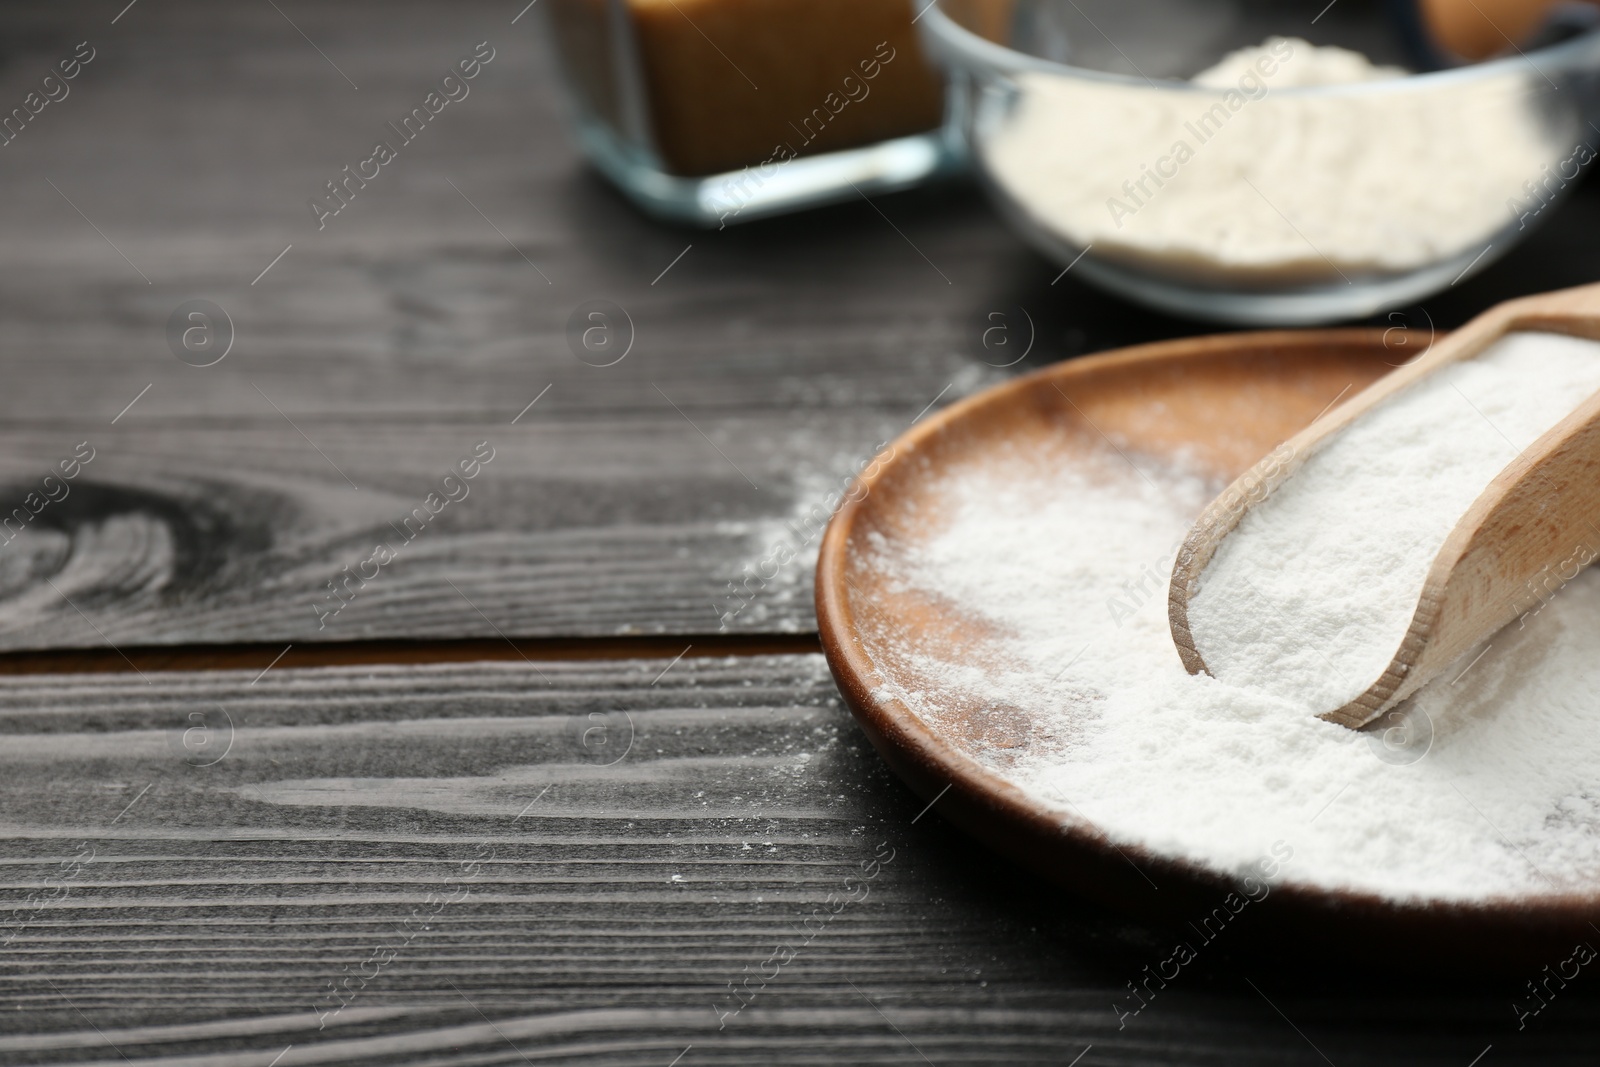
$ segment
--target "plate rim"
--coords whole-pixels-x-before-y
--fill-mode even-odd
[[[846,574],[850,536],[879,482],[921,453],[923,444],[952,429],[981,408],[1025,395],[1044,382],[1061,383],[1132,363],[1166,364],[1212,358],[1229,351],[1269,359],[1273,350],[1294,349],[1370,347],[1388,349],[1389,330],[1369,326],[1311,330],[1270,330],[1214,334],[1143,344],[1058,362],[993,385],[918,420],[879,452],[889,454],[863,471],[832,517],[820,542],[815,577],[815,602],[819,635],[828,666],[852,714],[896,776],[969,836],[1048,879],[1141,918],[1172,917],[1174,896],[1180,913],[1239,888],[1237,880],[1184,859],[1154,854],[1142,845],[1117,845],[1085,818],[1066,818],[1031,802],[1020,789],[946,741],[902,701],[874,693],[876,672],[857,636]],[[1441,898],[1389,898],[1369,890],[1327,887],[1286,877],[1273,883],[1259,910],[1322,924],[1332,917],[1386,930],[1405,942],[1444,946],[1465,934],[1546,933],[1538,941],[1554,944],[1600,920],[1600,890],[1461,900]],[[1137,884],[1130,876],[1115,877],[1125,863],[1159,890],[1177,889],[1158,905],[1147,894],[1130,908],[1129,889]]]

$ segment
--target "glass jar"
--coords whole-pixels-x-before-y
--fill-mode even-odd
[[[593,164],[644,210],[658,217],[713,228],[862,195],[903,189],[965,168],[959,120],[948,112],[942,77],[923,55],[909,0],[547,0],[542,4],[573,110],[578,140]]]

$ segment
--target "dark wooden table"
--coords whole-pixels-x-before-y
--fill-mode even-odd
[[[13,3],[0,12],[0,108],[19,106],[48,70],[88,41],[94,57],[0,152],[0,517],[24,507],[0,563],[0,1062],[88,1064],[979,1064],[1593,1064],[1600,994],[1586,974],[1520,1031],[1512,1007],[1531,975],[1414,979],[1394,969],[1331,970],[1290,943],[1246,952],[1218,945],[1125,1027],[1111,1005],[1165,947],[1167,934],[1060,893],[954,833],[887,773],[848,718],[816,649],[810,594],[816,508],[854,465],[925,410],[1053,359],[1210,328],[1157,316],[1080,286],[1020,245],[969,187],[944,187],[716,232],[686,232],[643,220],[575,158],[537,15],[501,4]],[[1586,189],[1487,273],[1392,320],[1447,329],[1495,300],[1600,275],[1600,190]],[[473,85],[320,231],[306,204],[481,41],[495,54]],[[626,359],[605,368],[575,358],[568,316],[590,299],[624,307],[635,334]],[[196,299],[225,311],[233,347],[211,367],[175,358],[168,320]],[[981,340],[991,314],[1020,307],[1039,324],[1032,355],[1007,370]],[[736,613],[727,586],[784,541],[798,556]],[[456,463],[486,449],[468,494],[403,530]],[[365,584],[352,579],[381,542],[395,551]],[[59,464],[93,452],[65,482]]]

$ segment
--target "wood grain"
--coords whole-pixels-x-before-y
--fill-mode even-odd
[[[12,372],[0,409],[0,506],[6,512],[81,439],[99,450],[68,506],[40,516],[45,536],[0,551],[0,647],[91,646],[112,642],[299,640],[718,631],[725,610],[715,601],[882,441],[925,409],[1004,375],[978,362],[993,283],[969,253],[1043,273],[966,193],[933,196],[897,231],[866,204],[835,215],[823,231],[793,220],[755,230],[687,234],[645,222],[584,170],[569,146],[536,13],[513,27],[501,10],[407,4],[288,12],[330,64],[269,5],[224,14],[203,5],[129,10],[63,100],[7,147],[0,339]],[[498,53],[471,89],[319,232],[305,202],[413,103],[449,63],[486,38]],[[328,629],[316,629],[324,582],[362,559],[478,440],[491,440],[499,455],[465,501]],[[168,351],[167,316],[191,297],[221,304],[237,327],[234,351],[212,368],[189,367]],[[811,630],[809,546],[726,628],[745,632]],[[568,316],[595,298],[622,306],[636,335],[627,359],[609,368],[582,363],[568,345]],[[39,67],[86,34],[46,8],[8,8],[13,70]],[[288,244],[294,247],[257,283],[251,281]],[[53,579],[88,620],[43,583]]]
[[[98,51],[63,101],[49,105],[3,153],[0,264],[0,514],[7,514],[81,440],[99,450],[65,509],[45,509],[33,545],[0,545],[0,648],[404,638],[714,632],[724,624],[719,599],[861,460],[925,408],[1066,355],[1187,333],[1194,327],[1097,294],[1023,248],[970,188],[948,187],[704,234],[648,223],[586,170],[571,148],[537,10],[521,20],[492,4],[214,5],[140,2],[116,20],[41,2],[0,9],[1,90],[18,101],[39,75],[86,38]],[[1502,264],[1403,318],[1414,327],[1453,325],[1492,298],[1588,279],[1600,261],[1586,234],[1600,223],[1600,197],[1587,193]],[[480,439],[501,451],[467,499],[326,630],[311,604]],[[415,103],[446,67],[487,39],[497,55],[472,86],[319,232],[306,203]],[[812,542],[726,626],[732,632],[810,631]],[[237,329],[231,354],[208,369],[183,364],[168,350],[167,317],[194,297],[222,305]],[[602,369],[575,358],[565,332],[575,308],[603,298],[630,315],[637,341],[623,362]]]
[[[892,779],[846,718],[818,657],[618,662],[524,662],[287,670],[306,642],[400,657],[395,641],[459,637],[450,655],[513,635],[705,634],[721,622],[713,599],[870,449],[936,403],[1055,359],[1195,329],[1092,292],[1021,247],[969,188],[936,189],[705,234],[645,222],[580,164],[567,140],[536,13],[485,3],[208,4],[145,0],[127,9],[21,2],[0,7],[0,86],[9,107],[82,39],[99,49],[71,92],[0,153],[0,480],[4,513],[83,439],[99,450],[70,496],[0,554],[0,644],[14,667],[29,648],[124,648],[143,672],[0,679],[0,1062],[23,1064],[588,1063],[1065,1064],[1170,1064],[1471,1063],[1590,1063],[1600,1005],[1580,981],[1520,1033],[1509,1006],[1523,979],[1463,988],[1323,973],[1291,951],[1242,964],[1219,945],[1122,1030],[1110,1004],[1171,941],[1042,885],[949,830]],[[1403,320],[1447,329],[1494,300],[1590,279],[1600,195],[1585,189],[1519,251]],[[501,450],[471,493],[323,632],[308,601],[477,441]],[[304,203],[481,39],[499,51],[472,90],[320,232]],[[896,858],[755,1001],[719,1031],[715,1005],[885,840]],[[237,327],[236,347],[215,367],[188,367],[168,350],[167,317],[192,297],[221,303]],[[578,361],[565,338],[571,312],[596,298],[624,306],[638,337],[626,360],[605,369]],[[812,630],[809,566],[792,566],[728,626],[746,634]],[[400,937],[429,894],[465,890],[320,1031],[318,997]],[[581,742],[594,713],[610,732],[633,720],[636,746],[610,767]],[[237,743],[213,766],[187,728],[233,714]],[[1001,313],[1015,343],[1019,308],[1036,324],[1029,356],[982,343]],[[187,667],[229,663],[240,671],[158,674],[162,646]],[[460,881],[485,840],[495,859]],[[286,642],[290,657],[251,684]]]
[[[1128,923],[1042,884],[957,835],[892,779],[843,711],[820,656],[274,670],[252,686],[254,671],[0,679],[0,915],[0,1062],[181,1065],[354,1063],[467,1064],[536,1062],[665,1066],[692,1044],[679,1063],[1064,1064],[1092,1045],[1080,1064],[1263,1064],[1465,1064],[1492,1041],[1499,1062],[1585,1063],[1600,1027],[1600,998],[1577,981],[1521,1034],[1509,1005],[1522,976],[1476,986],[1440,983],[1401,995],[1355,976],[1309,971],[1287,946],[1245,957],[1218,943],[1121,1028],[1112,1004],[1177,935]],[[848,900],[736,1016],[727,986],[761,967],[831,895]],[[181,738],[199,714],[223,743],[221,708],[232,718],[228,754]],[[349,974],[368,977],[340,1013],[323,994]],[[582,736],[598,724],[630,746],[618,761]]]

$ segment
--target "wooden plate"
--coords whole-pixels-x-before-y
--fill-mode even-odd
[[[1008,741],[996,731],[1028,729],[1026,708],[1006,721],[945,708],[934,727],[886,692],[873,656],[886,653],[868,637],[883,627],[960,642],[984,627],[947,604],[911,597],[868,564],[864,545],[911,537],[939,502],[933,487],[941,473],[989,453],[1022,454],[1061,446],[1064,435],[1099,433],[1133,442],[1145,456],[1182,456],[1229,481],[1320,414],[1340,393],[1357,391],[1419,351],[1425,340],[1372,329],[1249,333],[1154,344],[1060,364],[987,390],[922,421],[893,443],[832,520],[820,549],[816,586],[817,615],[828,663],[847,703],[890,768],[949,820],[988,846],[1066,887],[1149,920],[1183,925],[1209,913],[1234,884],[1190,863],[1108,843],[1091,824],[1042,805],[993,770]],[[1250,909],[1240,937],[1282,936],[1287,931],[1343,955],[1372,956],[1419,967],[1516,966],[1562,959],[1579,940],[1600,940],[1589,921],[1600,922],[1600,895],[1550,895],[1480,903],[1398,904],[1376,895],[1333,890],[1288,880]]]

